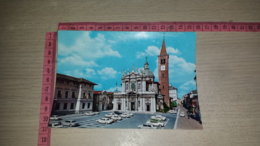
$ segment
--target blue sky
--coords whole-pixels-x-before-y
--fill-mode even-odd
[[[158,57],[162,43],[163,37],[164,35],[167,52],[169,55],[169,83],[173,86],[178,88],[178,98],[181,98],[185,94],[196,89],[196,84],[194,80],[195,72],[194,74],[196,58],[195,60],[196,48],[196,32],[136,32],[96,31],[58,31],[58,49],[57,72],[60,73],[89,80],[97,84],[94,89],[96,91],[100,90],[115,91],[116,83],[118,84],[118,89],[121,90],[121,79],[123,70],[131,70],[133,65],[136,68],[143,68],[146,59],[144,58],[148,57],[149,67],[156,77],[154,81],[158,81],[157,57]]]

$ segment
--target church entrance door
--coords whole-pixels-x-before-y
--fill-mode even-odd
[[[121,110],[121,104],[118,104],[118,110]]]
[[[135,102],[131,102],[131,111],[134,111],[135,109]]]
[[[147,111],[150,111],[150,105],[147,104]]]

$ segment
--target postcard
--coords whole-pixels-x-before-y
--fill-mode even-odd
[[[202,129],[202,123],[199,105],[198,94],[196,84],[196,32],[134,32],[112,31],[58,31],[57,50],[56,78],[53,105],[49,123],[49,127],[56,128],[109,128],[134,129]]]

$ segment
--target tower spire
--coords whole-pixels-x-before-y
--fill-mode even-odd
[[[163,35],[163,40],[161,50],[160,55],[167,55],[167,53],[166,49],[164,36]]]

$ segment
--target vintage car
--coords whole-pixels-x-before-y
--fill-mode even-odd
[[[122,112],[116,111],[114,111],[114,115],[115,114],[119,115],[122,114]]]
[[[122,120],[122,118],[118,115],[114,115],[110,117],[112,118],[111,119],[115,120],[113,121]]]
[[[155,119],[163,121],[167,120],[165,119],[167,118],[161,115],[154,115],[156,116],[151,116],[151,119]]]
[[[67,120],[61,124],[63,124],[63,126],[76,127],[81,125],[74,120]]]
[[[62,120],[62,118],[57,115],[52,115],[50,118],[50,120]]]
[[[181,117],[185,117],[185,115],[184,111],[181,111],[179,115]]]
[[[159,120],[157,120],[151,119],[147,121],[146,124],[151,124],[158,127],[164,127],[164,123]]]
[[[89,116],[97,115],[93,112],[87,112],[85,113],[84,114],[84,115]]]
[[[146,123],[142,125],[140,125],[139,124],[138,129],[157,129],[157,127],[150,123]]]
[[[114,120],[109,118],[102,118],[95,121],[102,124],[110,124],[114,122]]]
[[[54,128],[58,128],[63,127],[62,123],[60,122],[56,123],[49,123],[48,126]]]
[[[124,113],[131,115],[132,117],[134,114],[128,111]]]
[[[173,114],[177,114],[177,110],[169,110],[169,113]]]
[[[128,118],[132,117],[132,115],[128,113],[124,113],[120,115],[120,116],[124,118]]]
[[[109,114],[105,114],[105,117],[109,118],[115,115],[118,115],[114,113],[107,113]]]

